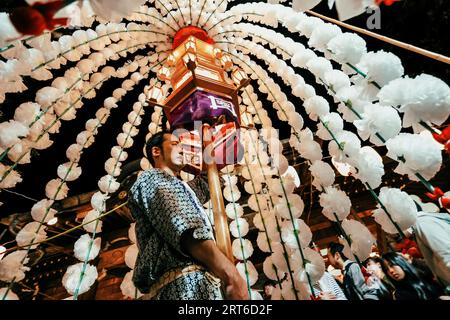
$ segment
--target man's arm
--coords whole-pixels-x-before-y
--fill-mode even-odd
[[[211,272],[223,281],[226,298],[232,300],[249,300],[248,290],[245,282],[234,265],[218,248],[213,240],[198,240],[188,235],[183,237],[182,246],[184,251],[188,253],[193,257],[204,265]]]

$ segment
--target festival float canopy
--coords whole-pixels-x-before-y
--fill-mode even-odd
[[[291,159],[284,155],[287,148],[292,148],[309,167],[312,188],[316,189],[323,216],[337,224],[346,255],[360,262],[369,257],[376,240],[364,224],[350,217],[352,200],[338,181],[339,176],[350,176],[359,181],[377,203],[372,217],[386,233],[400,235],[415,223],[420,199],[382,181],[387,171],[382,156],[397,163],[391,170],[421,184],[439,210],[450,209],[450,195],[429,182],[440,172],[443,160],[450,151],[450,128],[444,128],[450,114],[450,88],[445,82],[429,74],[408,77],[398,56],[383,50],[369,51],[362,37],[312,15],[310,11],[320,1],[294,1],[289,6],[283,1],[244,3],[237,1],[214,0],[40,1],[29,1],[30,6],[17,9],[10,14],[0,13],[0,103],[6,103],[11,95],[22,94],[13,110],[2,110],[6,118],[0,125],[0,186],[2,194],[18,192],[23,184],[34,186],[32,174],[22,175],[27,166],[39,163],[33,174],[46,179],[40,198],[22,204],[5,202],[3,206],[29,205],[32,220],[21,226],[14,240],[0,247],[0,299],[18,299],[22,294],[20,284],[30,270],[29,262],[39,255],[39,248],[75,230],[85,231],[68,245],[75,262],[65,270],[61,280],[71,300],[88,291],[100,276],[94,260],[105,248],[101,238],[104,219],[126,205],[126,194],[119,193],[127,160],[139,159],[140,171],[152,167],[142,152],[145,141],[168,124],[167,99],[176,89],[172,81],[173,49],[184,46],[186,54],[195,53],[188,41],[206,43],[214,48],[214,57],[225,71],[224,79],[238,87],[237,106],[243,155],[235,165],[220,166],[223,183],[222,191],[232,239],[231,250],[238,269],[246,280],[252,299],[262,298],[252,288],[262,275],[278,283],[272,299],[315,299],[312,286],[326,270],[323,258],[311,245],[313,234],[305,219],[305,200],[295,191],[302,183]],[[89,210],[73,228],[59,224],[58,219],[64,212],[60,204],[71,195],[70,189],[86,170],[98,189],[91,195]],[[123,295],[130,298],[141,297],[131,281],[137,251],[134,228],[132,223],[127,237],[132,244],[126,251],[124,259],[129,269],[120,286]],[[337,1],[335,6],[342,21],[363,12],[373,1]],[[100,134],[112,141],[102,173],[89,171],[93,161],[102,158],[106,148],[95,141]],[[254,213],[252,223],[258,230],[255,248],[247,236],[250,227],[243,208]],[[256,248],[265,254],[261,276],[251,260]],[[56,143],[66,146],[40,162],[41,153],[50,152]],[[288,132],[288,140],[280,139],[277,129]],[[432,57],[448,63],[448,58],[428,52]],[[181,172],[184,181],[194,178],[189,172]],[[108,120],[120,112],[121,116],[109,126]],[[121,203],[111,206],[111,198],[123,199]],[[99,92],[108,92],[108,96],[97,101]],[[304,43],[294,41],[292,37],[304,37]],[[189,56],[184,68],[195,74],[189,66]],[[211,212],[211,202],[204,207]],[[248,86],[240,85],[248,78]],[[82,158],[96,155],[88,161]]]

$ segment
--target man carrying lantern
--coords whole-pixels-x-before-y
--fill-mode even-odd
[[[135,285],[144,295],[143,299],[174,300],[226,299],[248,299],[248,292],[245,282],[234,265],[219,249],[215,243],[212,224],[202,206],[209,198],[208,186],[201,176],[187,183],[177,179],[183,164],[179,140],[175,135],[163,131],[152,136],[146,144],[146,154],[153,167],[141,174],[131,189],[129,205],[136,222],[137,243],[139,248],[133,279]],[[221,284],[225,292],[221,291]]]

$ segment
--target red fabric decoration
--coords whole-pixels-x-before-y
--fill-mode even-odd
[[[448,142],[447,143],[444,148],[444,149],[446,152],[446,153],[450,155],[450,141]]]
[[[318,296],[310,295],[310,299],[314,301],[320,300],[322,299]]]
[[[36,36],[41,34],[46,30],[52,30],[59,25],[66,25],[68,20],[67,18],[54,18],[54,16],[65,4],[63,0],[59,0],[48,3],[42,3],[38,2],[29,7],[19,7],[13,10],[10,15],[10,19],[12,23],[19,32],[25,35],[34,35]]]
[[[376,0],[376,4],[379,6],[381,4],[383,4],[387,6],[391,6],[394,2],[397,2],[401,0]]]
[[[442,197],[444,194],[444,193],[440,188],[436,187],[435,186],[434,191],[433,193],[428,192],[424,194],[430,198],[430,199],[435,201]]]
[[[409,254],[411,257],[416,258],[422,258],[422,256],[418,248],[417,249],[417,244],[415,241],[408,239],[404,239],[402,242],[397,244],[397,250],[401,251],[402,254]]]
[[[442,205],[445,209],[450,209],[450,199],[445,197],[441,197],[440,200],[440,201]]]
[[[194,26],[189,26],[179,29],[174,37],[174,38],[172,46],[173,51],[175,49],[184,41],[190,36],[194,36],[199,39],[209,44],[213,44],[215,43],[213,39],[209,37],[209,36],[206,31],[198,27]]]
[[[440,143],[442,144],[446,144],[450,139],[450,126],[449,124],[441,133],[441,134],[434,133],[432,134],[435,140]]]

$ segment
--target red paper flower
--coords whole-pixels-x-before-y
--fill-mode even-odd
[[[446,209],[450,209],[450,199],[445,197],[441,197],[440,200],[440,202],[443,208],[444,207]]]
[[[54,16],[65,4],[63,0],[58,0],[47,3],[42,3],[38,2],[29,7],[19,7],[13,10],[13,11],[10,15],[10,19],[12,23],[19,32],[25,35],[40,35],[46,30],[52,30],[59,25],[66,25],[68,20],[67,18],[54,18]]]

